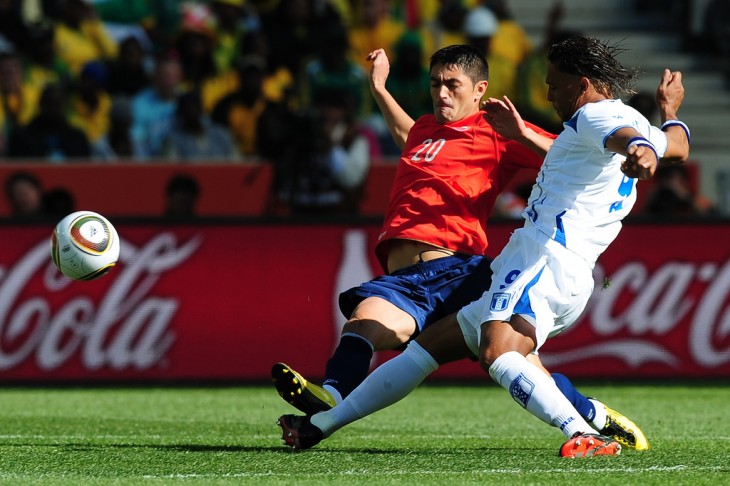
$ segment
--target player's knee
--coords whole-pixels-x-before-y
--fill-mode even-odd
[[[509,352],[518,352],[524,356],[530,353],[535,348],[535,340],[532,334],[519,326],[515,327],[515,324],[501,321],[492,321],[483,324],[480,346],[480,362],[483,368],[487,369],[502,355]],[[534,328],[529,327],[530,330],[534,332]]]
[[[493,345],[488,345],[484,349],[480,354],[479,362],[482,368],[485,372],[489,373],[489,369],[496,359],[504,353],[496,348],[497,347]]]
[[[343,326],[342,333],[347,333],[356,334],[368,340],[373,346],[375,351],[390,350],[395,349],[404,344],[409,340],[414,331],[397,326],[390,325],[382,322],[371,319],[352,318]]]

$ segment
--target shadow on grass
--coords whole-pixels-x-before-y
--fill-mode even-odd
[[[2,447],[44,447],[58,449],[70,452],[77,452],[102,451],[112,449],[151,449],[161,451],[166,451],[192,453],[219,453],[266,452],[289,454],[309,454],[316,453],[339,454],[363,454],[376,456],[402,456],[406,454],[410,456],[426,456],[441,453],[458,454],[460,449],[428,448],[421,449],[403,448],[389,448],[385,449],[348,447],[348,448],[324,448],[317,447],[306,450],[295,450],[283,445],[268,446],[220,445],[198,444],[116,444],[60,443],[41,444],[16,443],[12,444],[6,444]],[[531,448],[484,447],[470,447],[462,451],[468,453],[506,451],[532,453],[536,451]]]
[[[12,444],[4,444],[3,448],[19,447],[52,448],[70,452],[75,452],[102,451],[112,449],[151,449],[161,451],[186,452],[218,453],[223,452],[235,453],[244,452],[289,452],[289,449],[278,446],[265,447],[259,446],[215,445],[191,444],[113,444],[109,443],[99,444],[77,443],[50,443],[46,444],[30,443],[16,443]]]

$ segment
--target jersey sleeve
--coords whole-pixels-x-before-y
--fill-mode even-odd
[[[617,131],[623,128],[635,128],[635,124],[633,118],[628,117],[627,113],[614,109],[612,105],[601,103],[589,103],[578,113],[576,123],[576,131],[580,140],[587,146],[592,146],[607,155],[613,152],[606,148],[607,140]]]
[[[600,140],[598,148],[608,155],[611,151],[606,148],[607,139],[617,131],[625,127],[633,128],[653,144],[660,159],[665,154],[668,147],[668,141],[665,133],[658,128],[653,126],[640,114],[633,109],[629,109],[624,105],[614,105],[617,109],[607,109],[599,103],[585,110],[580,114],[577,126],[579,135],[586,143],[594,145]]]
[[[654,146],[656,148],[657,154],[660,158],[664,156],[668,148],[668,141],[666,133],[660,129],[654,126],[650,126],[648,136],[646,137]]]

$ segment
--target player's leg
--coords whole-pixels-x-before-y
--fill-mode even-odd
[[[286,444],[297,449],[306,449],[312,447],[344,426],[390,405],[405,397],[422,382],[425,377],[437,368],[437,363],[416,342],[412,342],[404,352],[379,366],[350,394],[346,398],[331,409],[308,416],[285,415],[279,418],[277,423],[282,429],[282,437]]]
[[[342,337],[333,355],[327,363],[324,383],[322,388],[309,382],[282,362],[273,366],[272,375],[281,396],[307,414],[329,409],[348,395],[367,376],[374,351],[399,349],[420,330],[425,329],[443,317],[454,313],[468,303],[479,298],[488,285],[491,273],[489,266],[491,260],[482,256],[451,255],[446,257],[428,260],[406,267],[391,275],[383,275],[341,294],[339,303],[343,314],[351,317],[343,328]]]
[[[553,380],[538,367],[530,363],[526,357],[535,347],[534,327],[519,316],[514,316],[511,322],[491,321],[482,325],[482,335],[480,349],[480,362],[484,368],[497,383],[504,387],[521,406],[543,421],[558,428],[568,437],[593,430],[558,389]]]
[[[551,373],[544,367],[537,354],[532,353],[527,356],[528,361],[539,368],[546,374],[551,376],[560,390],[571,403],[583,418],[593,426],[597,431],[603,427],[596,427],[596,423],[604,423],[607,417],[604,407],[599,407],[587,397],[579,392],[567,376],[557,373]]]
[[[563,394],[567,397],[582,416],[598,431],[602,434],[613,438],[623,445],[639,451],[650,449],[649,442],[642,430],[628,417],[615,410],[610,408],[598,399],[587,397],[580,393],[566,376],[558,373],[552,373],[552,377]]]
[[[404,344],[415,333],[416,325],[413,317],[393,304],[379,297],[369,297],[360,302],[343,328],[339,343],[326,366],[323,387],[308,381],[291,367],[283,363],[276,363],[272,369],[272,377],[278,392],[289,403],[308,415],[331,408],[338,403],[362,382],[368,374],[374,352],[384,350],[394,349]]]
[[[402,346],[413,336],[418,328],[412,315],[378,296],[365,299],[357,305],[351,317],[343,327],[341,339],[332,357],[328,360],[323,388],[332,394],[338,403],[352,392],[367,376],[374,352],[395,349]]]
[[[295,448],[309,448],[346,425],[395,403],[405,397],[441,364],[473,355],[466,346],[454,314],[429,327],[399,355],[379,366],[347,397],[331,410],[315,414],[309,419],[286,415],[280,418],[279,423],[283,430],[285,442]]]
[[[531,237],[525,236],[526,229],[514,233],[506,246],[492,264],[493,275],[490,289],[478,300],[464,307],[456,316],[466,341],[473,353],[478,356],[482,368],[499,384],[504,387],[521,406],[543,421],[560,429],[567,437],[593,430],[569,402],[543,368],[530,363],[526,357],[538,349],[553,328],[553,316],[558,315],[550,306],[550,302],[558,291],[553,281],[553,274],[548,264],[552,256],[544,246]],[[532,322],[528,322],[521,314],[529,315]],[[538,318],[542,327],[538,336]]]
[[[388,276],[384,276],[340,295],[340,308],[345,313],[350,313],[351,317],[343,329],[343,337],[338,348],[326,368],[326,375],[323,388],[331,393],[337,402],[349,395],[366,377],[373,351],[400,349],[418,332],[426,329],[441,319],[455,313],[465,305],[481,296],[488,286],[491,275],[490,265],[491,259],[481,256],[450,255],[445,257],[422,261]],[[371,351],[365,364],[363,341],[370,344]],[[368,297],[358,303],[351,313],[352,304],[365,296],[378,295],[380,299]]]
[[[544,368],[537,354],[530,353],[527,357],[530,362],[541,369],[545,374],[550,374],[560,390],[584,419],[597,431],[601,434],[613,438],[623,445],[640,451],[649,449],[649,442],[641,429],[630,419],[619,412],[608,407],[598,399],[586,397],[578,390],[567,376],[559,373],[550,373]]]
[[[442,364],[471,356],[453,314],[427,328],[415,341],[408,345],[404,352],[379,366],[340,404],[331,410],[315,415],[312,419],[312,423],[320,427],[326,437],[350,422],[371,414],[395,403],[409,394],[429,375]]]
[[[508,391],[515,401],[540,420],[556,427],[563,432],[568,440],[560,449],[560,455],[566,457],[587,457],[595,455],[618,455],[622,449],[619,443],[608,437],[598,434],[580,415],[557,387],[554,381],[539,368],[528,361],[526,355],[534,346],[533,326],[521,317],[516,315],[511,322],[490,321],[482,325],[482,343],[480,351],[480,363],[495,381]]]
[[[549,336],[557,334],[575,321],[585,306],[594,286],[591,269],[561,245],[528,228],[523,228],[514,233],[500,255],[492,264],[494,274],[490,288],[479,301],[465,307],[458,315],[458,321],[465,335],[475,331],[479,333],[479,348],[476,352],[482,367],[500,385],[507,390],[516,402],[539,419],[560,429],[569,440],[561,449],[561,455],[577,456],[592,454],[619,453],[621,445],[612,439],[593,436],[585,440],[573,438],[596,432],[578,412],[543,368],[529,362],[526,356],[537,351]]]
[[[607,416],[606,410],[602,407],[596,407],[597,404],[581,393],[580,393],[567,376],[557,373],[552,373],[551,375],[557,386],[560,390],[573,405],[576,409],[597,431],[604,427],[597,424],[605,424]]]
[[[323,432],[324,437],[328,437],[337,430],[354,421],[364,417],[393,404],[405,397],[412,391],[432,372],[439,368],[436,362],[418,343],[412,342],[404,352],[379,366],[349,395],[340,403],[330,410],[316,414],[311,417],[311,422]]]

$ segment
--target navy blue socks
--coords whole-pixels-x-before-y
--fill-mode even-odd
[[[369,341],[358,335],[344,333],[333,355],[327,363],[325,379],[322,385],[335,388],[340,394],[343,399],[347,396],[367,377],[374,352],[372,346]]]
[[[551,375],[560,391],[565,395],[574,407],[585,420],[589,422],[593,421],[596,415],[596,409],[593,403],[586,397],[580,393],[566,376],[558,373],[552,373]]]

